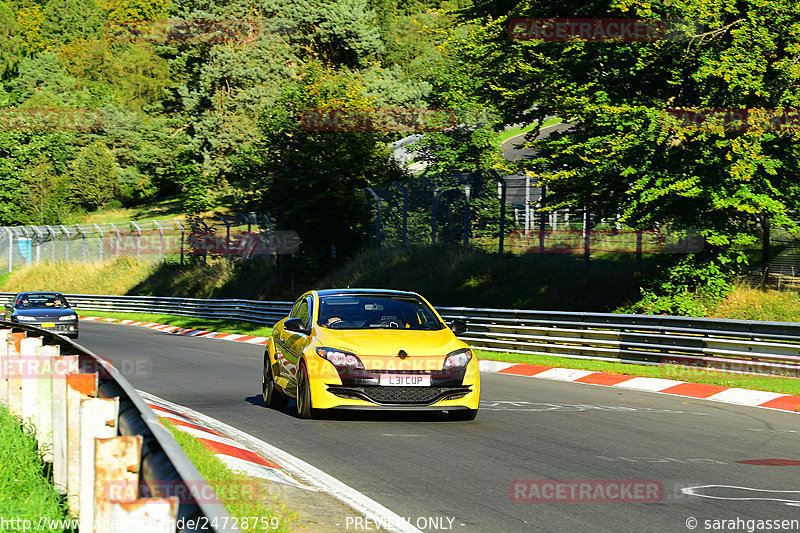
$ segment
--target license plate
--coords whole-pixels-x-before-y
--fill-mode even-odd
[[[379,385],[384,386],[431,386],[431,375],[399,374],[381,374],[379,377]]]
[[[41,326],[43,328],[51,328],[55,327],[55,323],[42,323]]]

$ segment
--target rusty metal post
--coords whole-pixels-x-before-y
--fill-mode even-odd
[[[47,345],[36,349],[36,355],[39,360],[38,378],[36,382],[37,388],[37,417],[38,423],[36,427],[39,448],[43,461],[53,463],[53,441],[52,394],[53,360],[60,355],[60,345]]]
[[[95,485],[95,449],[96,439],[105,439],[117,436],[117,426],[119,407],[119,397],[113,398],[85,398],[80,400],[80,467],[79,532],[84,533],[94,533],[94,522],[96,502],[94,497]]]
[[[177,526],[177,516],[179,501],[177,495],[166,498],[143,498],[130,503],[112,503],[111,510],[111,519],[116,526],[115,533],[139,533],[144,530],[150,533],[174,533]]]
[[[67,392],[66,377],[70,374],[76,374],[78,370],[78,356],[73,355],[69,356],[53,357],[53,379],[51,383],[53,435],[53,483],[56,489],[62,496],[67,494]]]
[[[111,527],[111,509],[112,501],[120,503],[129,503],[137,500],[141,451],[143,439],[141,435],[110,437],[106,438],[96,438],[95,443],[94,466],[94,493],[95,510],[93,519],[95,526],[94,533],[111,533],[117,529]],[[150,531],[150,527],[142,527],[140,531]]]
[[[70,513],[74,516],[78,516],[80,501],[80,487],[81,459],[80,440],[81,426],[80,407],[82,399],[96,397],[98,389],[98,373],[92,374],[75,374],[66,376],[67,424],[67,502]]]
[[[21,372],[20,345],[22,339],[26,338],[26,332],[19,332],[11,334],[8,340],[8,354],[7,365],[9,376],[8,401],[9,412],[18,418],[22,418],[22,391],[20,370]]]
[[[0,329],[0,402],[3,406],[8,407],[8,369],[7,365],[8,349],[8,338],[12,330],[8,329]]]
[[[20,345],[20,374],[22,397],[22,418],[23,422],[32,422],[35,428],[39,426],[37,400],[36,396],[38,392],[38,361],[36,355],[36,350],[42,346],[44,340],[40,337],[29,337],[21,340]]]

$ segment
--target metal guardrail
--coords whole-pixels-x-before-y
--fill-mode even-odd
[[[449,307],[437,307],[438,312],[447,320],[458,318],[466,320],[470,328],[460,338],[476,348],[489,351],[535,354],[645,364],[679,364],[725,370],[800,377],[800,323],[791,323],[662,316]],[[162,313],[211,318],[240,320],[263,324],[272,324],[286,316],[291,308],[291,302],[232,299],[200,299],[144,296],[109,296],[66,294],[67,298],[79,309],[99,311]],[[9,299],[13,293],[0,293],[0,301]]]
[[[165,498],[176,495],[179,499],[175,520],[177,532],[186,533],[197,531],[238,532],[224,505],[219,503],[212,490],[171,434],[159,421],[156,415],[119,371],[104,360],[83,347],[59,335],[34,327],[7,322],[0,320],[0,330],[9,328],[12,332],[24,332],[28,339],[39,337],[45,346],[57,346],[57,356],[77,356],[77,374],[97,372],[96,398],[118,398],[118,414],[114,424],[106,424],[115,428],[114,433],[120,436],[141,436],[141,451],[138,463],[138,481],[131,486],[139,492],[138,497]],[[11,363],[3,361],[3,379],[7,374],[12,378]],[[33,381],[30,376],[24,376],[21,381]],[[56,363],[51,359],[50,367],[55,369]],[[68,445],[73,445],[73,438],[69,437]],[[5,299],[6,293],[0,293],[0,298]],[[66,493],[66,479],[62,489]],[[71,376],[60,376],[62,381]],[[130,491],[132,487],[128,486],[124,490]],[[86,518],[81,514],[81,523]],[[54,396],[50,401],[58,402]],[[57,381],[54,374],[52,380]]]

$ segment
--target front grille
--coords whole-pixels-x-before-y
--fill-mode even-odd
[[[407,387],[375,386],[353,387],[330,386],[329,391],[339,397],[351,399],[362,399],[379,404],[393,404],[428,405],[444,399],[456,399],[464,397],[469,391],[469,387]]]

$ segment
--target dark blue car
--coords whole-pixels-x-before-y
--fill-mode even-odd
[[[34,326],[73,338],[78,338],[79,333],[78,316],[67,300],[61,293],[46,291],[19,292],[15,297],[12,304],[7,304],[5,315],[8,321]]]

